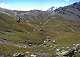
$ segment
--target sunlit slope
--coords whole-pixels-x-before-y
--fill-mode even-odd
[[[35,28],[34,24],[31,24],[26,22],[22,22],[22,21],[19,23],[17,23],[17,19],[16,21],[15,17],[12,17],[6,14],[0,13],[0,38],[6,39],[16,42],[14,43],[18,42],[17,43],[21,42],[25,42],[27,40],[31,40],[31,42],[37,43],[36,40],[40,43],[43,38],[43,36],[37,31],[33,32],[33,29],[38,29],[36,28]]]
[[[40,21],[40,24],[38,23],[39,24],[35,23],[31,22],[33,21],[27,20],[24,22],[23,20],[19,23],[17,23],[17,19],[16,21],[15,17],[7,15],[7,14],[0,13],[0,38],[6,39],[12,41],[16,43],[23,43],[27,44],[30,43],[35,44],[39,44],[43,43],[44,40],[49,37],[50,38],[56,40],[58,44],[61,44],[67,46],[65,45],[70,45],[71,42],[71,44],[75,43],[79,43],[80,41],[80,37],[79,39],[80,35],[79,37],[80,33],[80,25],[79,21],[65,20],[62,16],[58,15],[53,15],[51,18],[47,19],[43,22]],[[37,23],[37,20],[36,21]]]
[[[55,18],[50,21],[45,25],[43,26],[46,28],[44,28],[47,32],[48,35],[52,37],[51,38],[55,39],[60,46],[69,46],[75,43],[80,43],[80,21],[69,20],[65,20],[63,17],[59,16],[56,17],[55,15],[56,18]]]
[[[80,43],[80,21],[67,20],[65,19],[60,15],[53,15],[43,21],[45,19],[42,19],[39,23],[39,20],[37,24],[37,19],[35,23],[35,20],[31,21],[32,20],[21,20],[20,23],[18,23],[16,17],[14,16],[9,15],[2,13],[0,13],[0,49],[1,47],[0,52],[2,52],[1,54],[5,53],[3,54],[7,57],[10,56],[10,57],[16,52],[24,52],[28,51],[35,52],[35,51],[37,52],[41,52],[48,53],[50,57],[51,55],[52,57],[54,56],[53,54],[54,50],[53,52],[54,45],[53,42],[49,42],[46,44],[44,44],[44,41],[47,39],[49,39],[53,41],[53,40],[57,40],[56,41],[55,43],[57,47],[63,46],[61,47],[68,46],[72,46],[72,44]],[[26,45],[30,47],[25,48],[21,47],[23,48],[18,48],[20,47],[15,45],[23,45],[21,46]],[[51,48],[50,46],[44,47],[46,45],[53,45]],[[5,45],[4,42],[5,42],[7,41],[7,42]],[[38,46],[43,45],[40,47]],[[28,45],[31,44],[31,46]],[[32,47],[36,46],[35,47],[35,48]]]

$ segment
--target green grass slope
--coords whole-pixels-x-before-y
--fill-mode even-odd
[[[62,46],[66,46],[64,47],[69,46],[70,46],[75,43],[76,45],[76,43],[80,43],[80,22],[78,21],[66,20],[62,17],[58,15],[53,15],[51,18],[47,19],[43,22],[39,21],[41,22],[41,24],[33,23],[31,20],[31,22],[28,20],[27,19],[24,23],[23,20],[19,23],[17,23],[17,21],[15,17],[13,16],[8,15],[3,13],[0,13],[0,39],[5,39],[9,41],[13,42],[17,44],[24,44],[28,45],[30,44],[39,46],[41,44],[48,38],[52,40],[56,40],[56,44],[61,47]],[[17,48],[19,47],[15,47],[12,45],[7,45],[9,46],[5,45],[1,45],[0,43],[0,51],[3,51],[3,55],[4,53],[7,57],[9,53],[10,57],[13,53],[17,51],[22,52],[27,51],[28,47],[26,50],[24,48],[20,49]],[[54,47],[38,47],[34,48],[30,48],[29,50],[36,51],[34,50],[42,52],[46,52],[50,54],[50,57],[53,53],[53,52],[52,48]],[[53,43],[51,42],[49,43],[46,44],[48,45],[52,45]],[[13,51],[14,49],[14,52],[11,53],[11,51]],[[19,50],[16,50],[17,49]]]

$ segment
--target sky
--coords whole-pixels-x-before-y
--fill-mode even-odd
[[[13,10],[21,10],[25,11],[37,9],[40,10],[46,10],[53,6],[56,8],[66,6],[76,2],[80,1],[80,0],[0,0],[0,7]]]

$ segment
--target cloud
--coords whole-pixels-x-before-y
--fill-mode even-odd
[[[0,2],[0,7],[3,8],[7,9],[11,9],[14,10],[11,8],[14,8],[9,5],[9,4],[2,2],[1,4]]]
[[[8,6],[8,4],[3,2],[1,4],[0,2],[0,7],[3,7],[4,8]]]
[[[80,0],[63,0],[64,2],[68,2],[68,3],[72,2],[76,2],[80,1]]]
[[[6,2],[8,0],[0,0],[0,3]]]
[[[4,7],[8,5],[7,2],[7,0],[0,0],[0,7]]]
[[[4,3],[0,3],[0,7],[4,7],[6,4]]]

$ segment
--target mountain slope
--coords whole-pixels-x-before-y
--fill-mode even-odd
[[[54,57],[54,54],[53,56],[54,51],[52,51],[56,48],[63,47],[69,47],[73,44],[75,44],[80,43],[80,22],[79,20],[78,22],[80,13],[79,9],[76,9],[74,8],[80,3],[77,3],[64,7],[56,9],[54,13],[52,14],[53,11],[50,11],[50,13],[47,11],[36,10],[26,11],[15,11],[17,12],[16,16],[13,15],[9,13],[7,15],[5,11],[1,11],[0,14],[0,49],[1,47],[0,51],[2,55],[3,53],[5,56],[6,57],[12,57],[13,53],[20,52],[25,53],[23,52],[29,51],[33,53],[36,52],[42,53],[46,53],[49,54],[49,57]],[[20,18],[20,22],[16,22],[19,20]],[[79,4],[78,7],[79,8]],[[54,42],[55,40],[55,44]]]
[[[63,15],[64,18],[66,19],[66,18],[70,20],[79,20],[80,18],[80,2],[77,2],[73,4],[68,6],[57,8],[59,9],[54,10],[55,12],[60,14]]]
[[[39,21],[41,22],[43,22],[42,25],[41,23],[40,25],[38,20],[33,20],[34,21],[28,20],[23,21],[23,20],[19,23],[17,23],[17,19],[16,21],[15,17],[8,16],[7,14],[2,13],[0,14],[0,18],[1,22],[0,20],[0,26],[1,36],[0,37],[2,38],[11,40],[11,41],[19,43],[20,42],[24,43],[26,41],[30,40],[31,43],[35,44],[39,44],[43,43],[43,42],[47,37],[48,35],[51,39],[55,39],[58,35],[62,37],[63,32],[66,36],[66,33],[79,33],[80,31],[80,25],[79,21],[74,21],[66,20],[60,15],[56,15],[50,16],[50,18],[45,20],[44,22],[43,21]],[[36,23],[33,22],[36,21]],[[27,41],[26,43],[28,43]],[[6,19],[7,18],[9,19]],[[38,21],[38,24],[37,22]],[[37,41],[39,42],[36,42]]]

